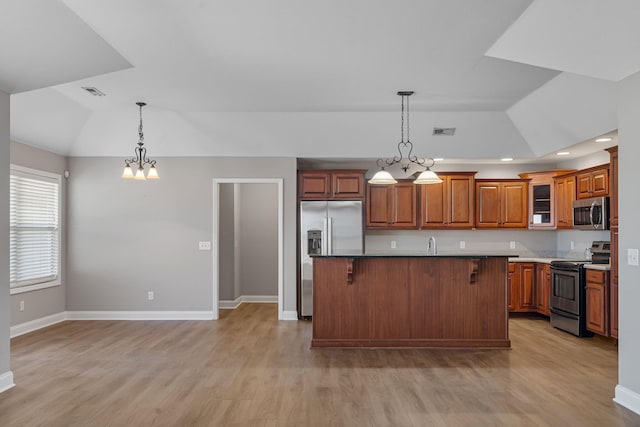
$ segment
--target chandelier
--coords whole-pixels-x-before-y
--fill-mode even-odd
[[[156,161],[148,158],[146,154],[146,149],[144,146],[144,139],[142,119],[142,108],[147,104],[143,102],[138,102],[135,104],[139,106],[140,115],[140,119],[138,131],[139,139],[137,146],[134,150],[136,156],[130,159],[125,159],[125,165],[122,178],[139,180],[152,179],[160,179],[155,166]],[[149,164],[149,169],[145,177],[145,166]],[[136,171],[134,175],[131,165],[136,165]]]
[[[414,184],[432,184],[443,182],[430,168],[435,164],[434,158],[422,158],[412,154],[413,146],[409,137],[409,97],[415,92],[411,91],[400,91],[396,93],[402,98],[401,131],[401,140],[397,145],[399,156],[385,159],[379,158],[376,163],[380,170],[369,180],[369,184],[395,184],[397,182],[389,172],[385,170],[385,166],[391,166],[399,163],[401,168],[405,173],[410,167],[412,163],[426,169],[414,180]],[[404,139],[405,127],[405,100],[407,105],[406,112],[406,130],[407,140]],[[404,156],[405,151],[408,154]]]

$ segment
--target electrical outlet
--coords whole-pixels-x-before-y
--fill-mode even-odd
[[[639,250],[637,249],[628,249],[627,253],[628,257],[627,264],[633,266],[638,266],[639,264]]]
[[[390,243],[390,247],[393,249],[395,249],[397,247],[395,239],[394,241],[393,239]]]
[[[459,244],[460,249],[465,249],[466,247],[466,242],[464,241],[460,241]]]
[[[211,250],[211,242],[209,241],[200,241],[199,244],[199,250]]]
[[[154,300],[154,292],[152,291],[148,291],[148,300]]]
[[[576,242],[572,241],[570,243],[570,249],[573,250],[575,249],[575,243]]]
[[[514,241],[510,241],[510,249],[515,249],[516,247],[516,242]]]
[[[21,300],[19,303],[19,310],[20,312],[24,311],[25,307],[25,305],[24,301]]]

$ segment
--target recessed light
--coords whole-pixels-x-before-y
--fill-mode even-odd
[[[570,152],[566,151],[560,151],[562,152],[557,152],[557,155],[560,156],[565,156],[570,154]]]
[[[505,157],[506,158],[501,158],[500,161],[505,162],[513,161],[513,158]]]
[[[602,137],[604,138],[599,138],[594,141],[598,142],[608,142],[612,140],[612,138],[608,137]]]
[[[437,161],[442,161],[445,159],[443,158],[435,158],[432,160]]]

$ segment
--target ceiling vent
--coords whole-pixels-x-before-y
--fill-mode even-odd
[[[107,95],[94,87],[82,87],[82,89],[83,89],[89,93],[94,96],[103,96]]]
[[[455,133],[456,128],[441,128],[435,127],[434,126],[432,135],[438,136],[441,135],[453,136]]]

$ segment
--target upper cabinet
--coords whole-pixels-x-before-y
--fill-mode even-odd
[[[576,189],[577,199],[583,199],[593,197],[605,196],[609,195],[609,165],[602,165],[580,171],[576,176]]]
[[[610,153],[610,186],[609,190],[610,196],[610,222],[612,227],[618,227],[618,146],[614,146],[606,150]]]
[[[508,179],[502,180],[483,180],[475,180],[476,188],[476,228],[527,228],[528,222],[528,193],[529,181]]]
[[[570,175],[572,176],[557,177],[555,181],[556,211],[556,229],[571,229],[573,226],[573,211],[572,206],[573,202],[576,198],[576,184],[575,186],[576,179],[575,175]]]
[[[377,229],[418,229],[417,214],[417,194],[416,185],[411,181],[401,181],[396,184],[384,185],[367,185],[366,210],[366,227]]]
[[[610,154],[610,233],[611,249],[610,260],[611,268],[610,272],[609,303],[609,315],[610,335],[615,338],[618,338],[618,295],[619,273],[619,230],[618,207],[618,146],[607,149]]]
[[[528,227],[531,229],[552,229],[556,227],[556,187],[554,183],[554,177],[563,174],[574,172],[574,170],[554,170],[552,171],[530,172],[518,174],[521,178],[530,180],[529,185],[529,216]]]
[[[365,193],[364,176],[365,170],[308,170],[298,172],[298,195],[300,200],[363,200]]]
[[[474,176],[476,172],[437,173],[443,182],[439,184],[420,185],[420,219],[419,228],[424,229],[470,229],[474,227]]]

